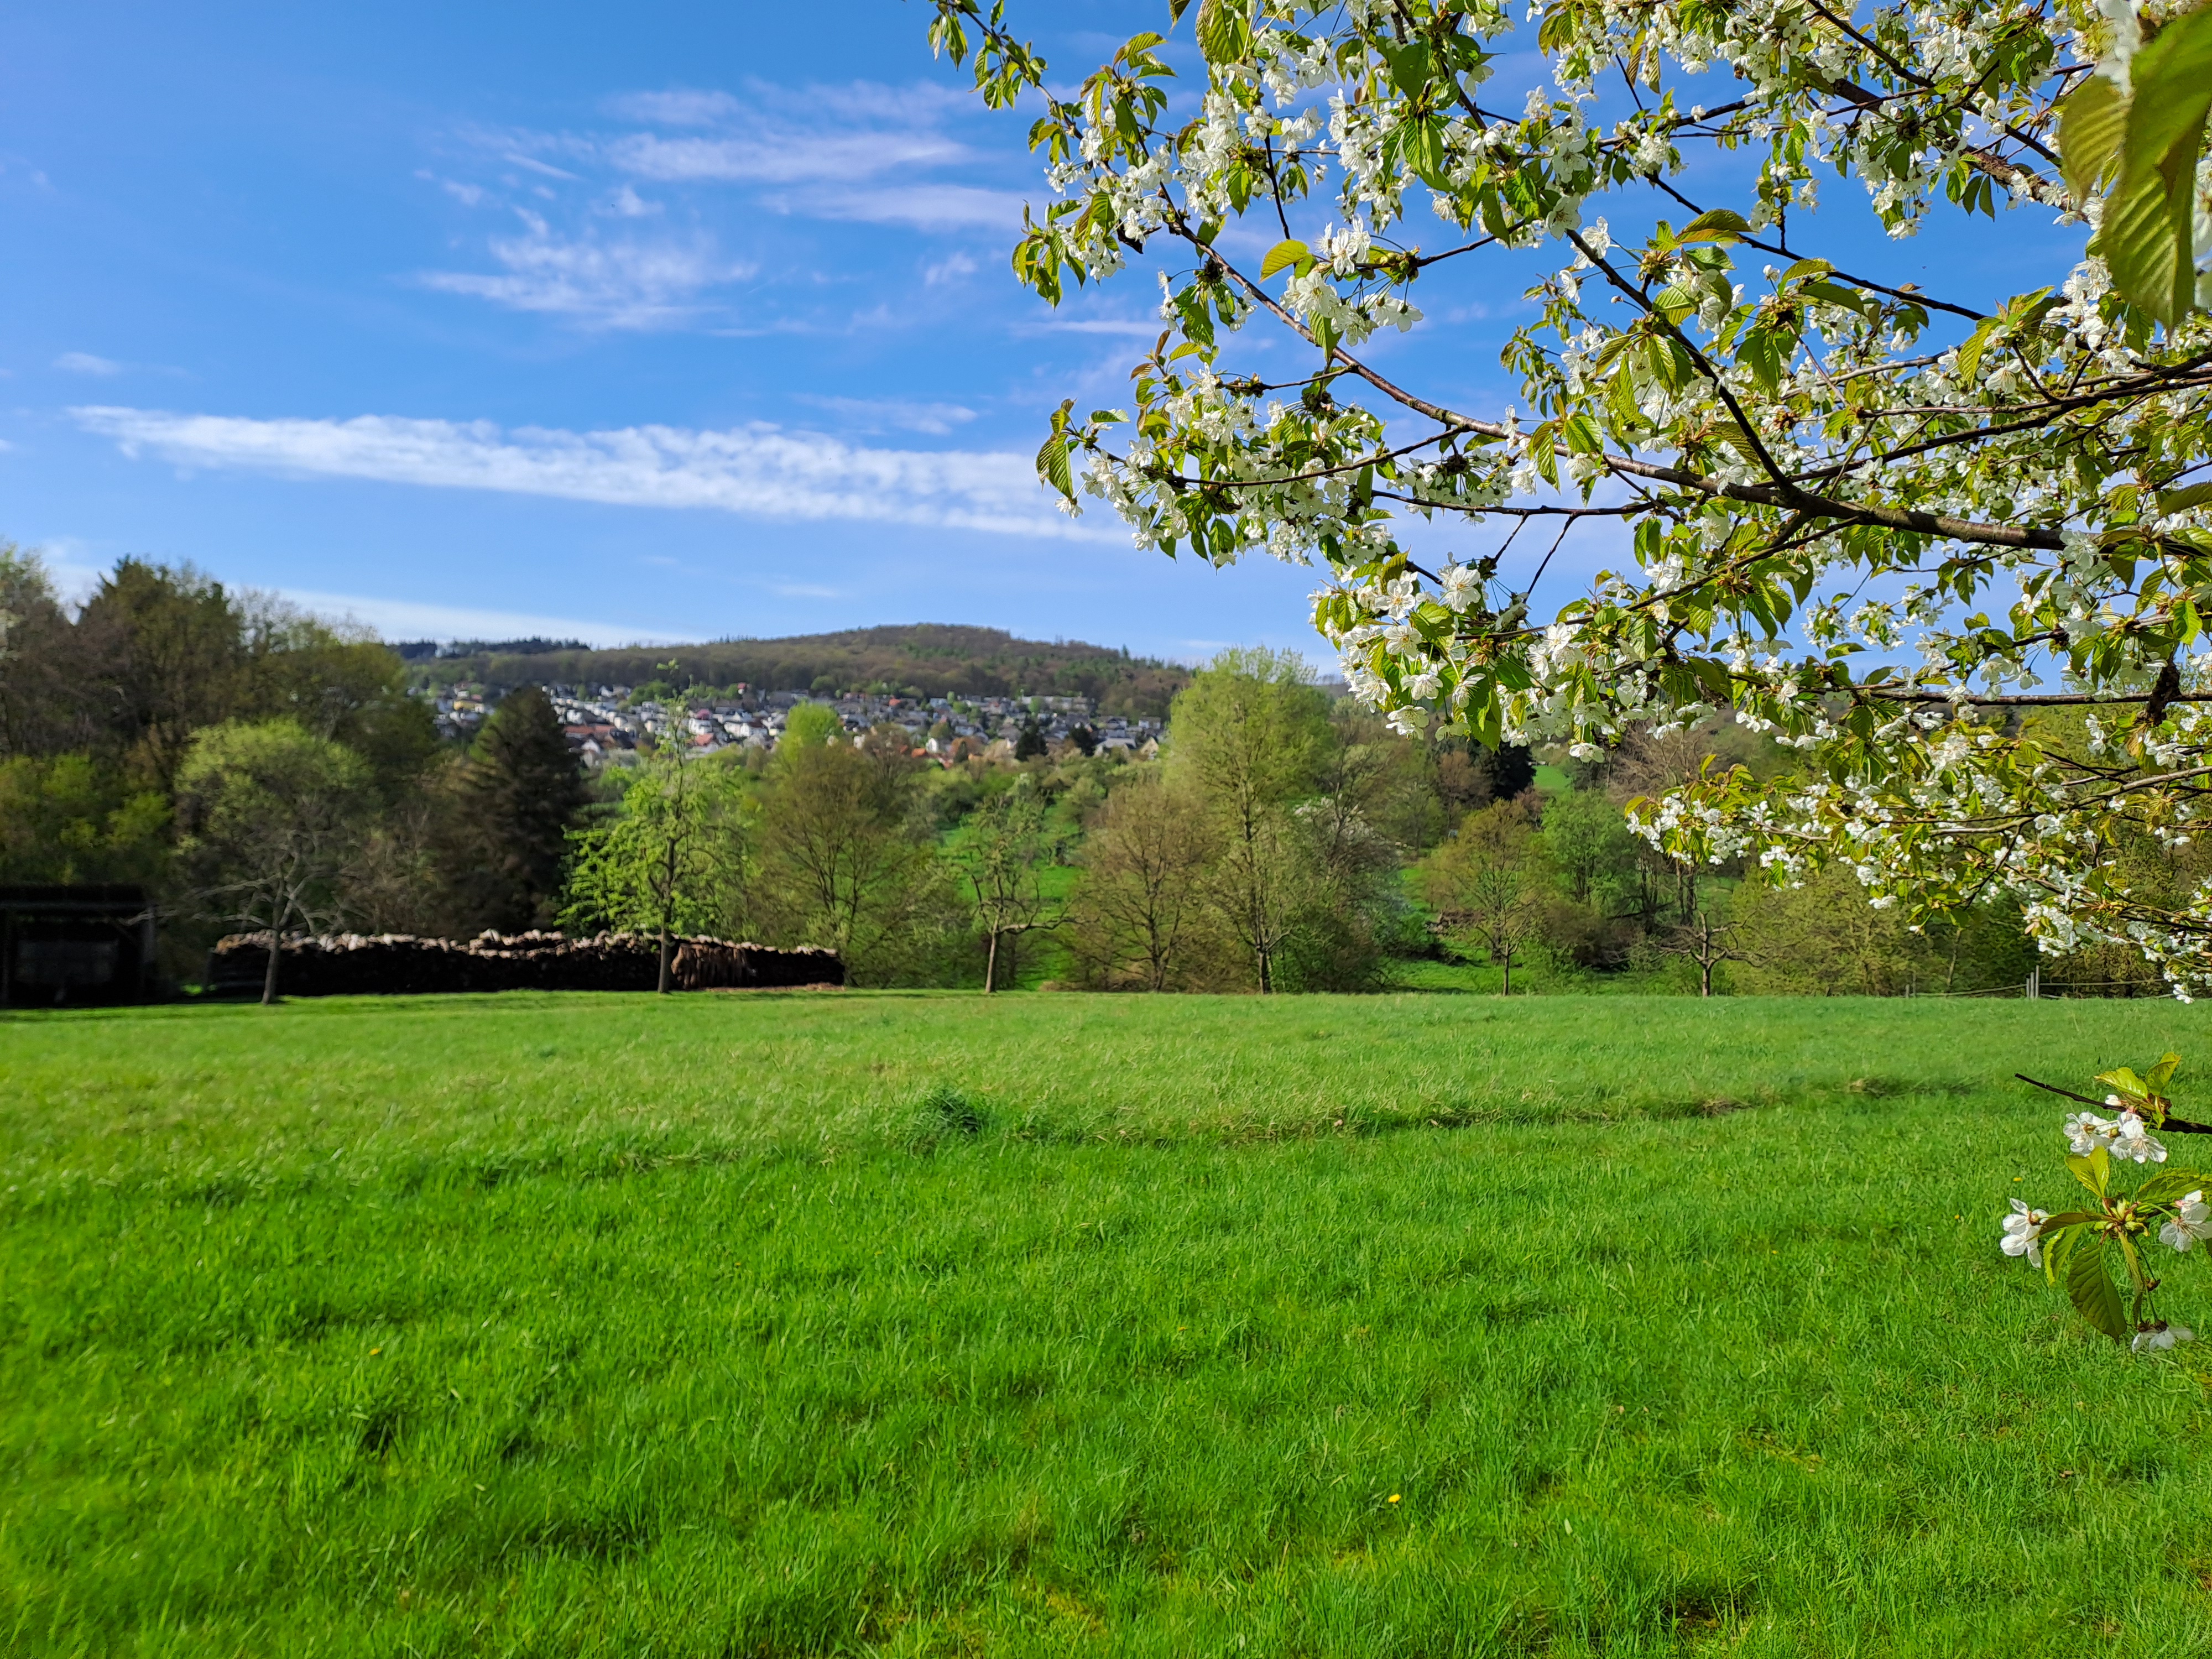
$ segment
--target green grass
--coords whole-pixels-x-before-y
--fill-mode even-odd
[[[1224,1000],[836,994],[338,1002],[8,1018],[0,1037],[0,1653],[111,1655],[1377,1654],[2185,1655],[2212,1650],[2212,1492],[2203,1358],[2136,1362],[2072,1325],[2057,1298],[1994,1246],[2005,1197],[2061,1197],[2053,1103],[2006,1080],[2015,1068],[2063,1079],[2172,1047],[2203,1057],[2203,1014],[2172,1005],[1435,998]],[[2212,1279],[2179,1263],[2177,1310],[2212,1325]]]

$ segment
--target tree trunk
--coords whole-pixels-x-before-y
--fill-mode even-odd
[[[671,927],[675,890],[677,854],[678,850],[675,838],[672,835],[666,847],[665,892],[660,917],[657,995],[667,995],[671,990],[672,950],[671,945]]]
[[[278,921],[271,927],[269,935],[270,939],[261,1001],[263,1006],[273,1006],[276,1000],[278,986],[282,936],[281,923],[283,917],[280,912]]]
[[[1711,988],[1712,972],[1714,964],[1711,960],[1701,962],[1701,997],[1710,998],[1712,994]]]
[[[1511,955],[1510,949],[1504,952],[1501,959],[1503,966],[1503,977],[1501,986],[1501,996],[1510,996]]]
[[[998,954],[1000,933],[994,929],[988,933],[988,951],[987,958],[987,974],[984,994],[991,994],[995,989],[995,966]]]

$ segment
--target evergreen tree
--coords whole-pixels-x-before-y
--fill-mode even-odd
[[[580,769],[550,701],[540,689],[528,686],[508,695],[486,722],[471,750],[459,789],[459,834],[469,854],[458,863],[453,876],[460,909],[472,927],[513,931],[550,923],[559,906],[568,851],[568,834],[586,797]]]

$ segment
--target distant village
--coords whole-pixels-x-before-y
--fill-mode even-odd
[[[864,695],[824,697],[794,692],[757,691],[743,685],[670,696],[624,686],[551,684],[541,687],[553,704],[573,747],[590,768],[621,763],[643,744],[658,748],[674,741],[695,757],[733,748],[773,750],[793,708],[809,702],[832,708],[854,735],[888,724],[906,729],[914,750],[941,765],[1014,759],[1030,726],[1047,755],[1122,751],[1139,760],[1157,757],[1164,721],[1096,715],[1091,701],[1082,696],[929,697]],[[441,733],[461,740],[472,735],[498,699],[483,684],[463,684],[432,691]]]

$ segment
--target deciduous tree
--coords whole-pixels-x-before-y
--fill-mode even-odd
[[[1216,859],[1206,872],[1205,889],[1222,921],[1245,945],[1261,994],[1276,989],[1276,957],[1298,924],[1314,889],[1311,840],[1293,820],[1293,807],[1319,793],[1321,774],[1333,744],[1327,697],[1312,684],[1310,670],[1293,653],[1237,649],[1218,655],[1173,704],[1169,768],[1216,820]]]
[[[1547,911],[1555,902],[1550,889],[1554,876],[1546,859],[1531,808],[1522,800],[1499,801],[1470,816],[1455,836],[1429,859],[1423,877],[1442,932],[1481,948],[1502,972],[1501,995],[1510,995],[1512,966],[1542,934]]]
[[[1216,841],[1206,816],[1186,789],[1172,783],[1155,764],[1116,784],[1093,819],[1078,859],[1083,872],[1073,915],[1075,948],[1102,982],[1113,987],[1133,982],[1143,989],[1159,993],[1174,988],[1197,923],[1200,880]]]
[[[228,721],[195,734],[178,763],[179,812],[187,832],[179,850],[190,902],[205,918],[266,933],[270,944],[262,1001],[271,1004],[278,995],[283,938],[295,926],[312,932],[335,924],[341,915],[337,882],[372,804],[369,768],[349,750],[287,719],[256,723]]]
[[[1043,805],[1033,788],[1017,787],[986,799],[969,819],[956,857],[968,880],[976,931],[986,939],[986,994],[997,988],[1002,942],[1016,949],[1027,933],[1058,925],[1057,908],[1043,896],[1038,872],[1048,857]]]
[[[566,926],[608,927],[651,933],[659,942],[658,992],[670,992],[674,941],[679,934],[721,928],[743,914],[749,871],[740,774],[716,760],[688,760],[678,750],[652,753],[622,794],[618,811],[610,822],[572,833],[573,856],[562,919]]]

